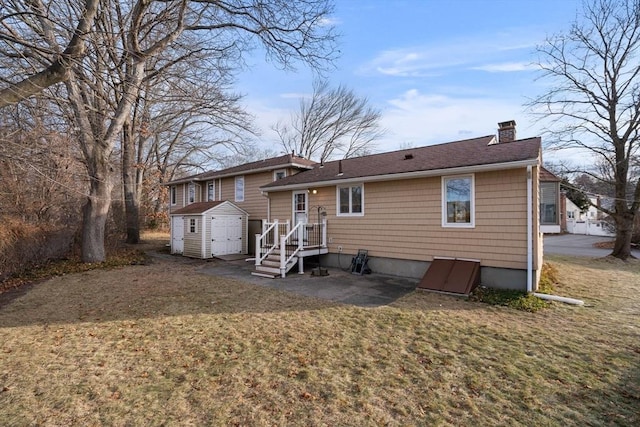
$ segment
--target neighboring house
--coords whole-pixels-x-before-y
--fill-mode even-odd
[[[601,236],[615,236],[615,231],[611,229],[610,224],[604,220],[604,216],[594,205],[598,206],[600,202],[599,197],[589,197],[592,204],[586,211],[583,211],[563,194],[565,209],[565,231],[572,234],[579,234]]]
[[[563,222],[561,204],[561,198],[560,185],[561,179],[543,167],[540,167],[540,231],[543,233],[561,233],[561,223]]]
[[[210,216],[222,208],[216,208],[210,211],[214,206],[200,203],[227,201],[231,203],[223,207],[228,210],[240,209],[234,215],[247,215],[246,224],[242,232],[242,253],[254,253],[254,239],[248,239],[248,235],[262,232],[262,223],[268,214],[268,200],[260,191],[261,186],[311,168],[316,163],[291,154],[253,162],[217,171],[210,171],[175,180],[166,184],[169,188],[169,212],[171,219],[171,235],[172,253],[183,253],[181,246],[188,247],[178,242],[189,234],[190,226],[188,222],[196,218],[192,216]],[[197,250],[185,251],[184,255],[208,258],[212,256],[209,243],[204,244]],[[185,211],[186,208],[194,204],[198,205]]]
[[[304,257],[322,254],[322,266],[347,266],[360,249],[368,252],[369,266],[373,272],[420,278],[434,261],[443,258],[472,261],[479,267],[481,284],[494,287],[536,291],[542,263],[542,236],[539,231],[541,138],[515,140],[515,121],[500,123],[499,137],[490,136],[318,164],[309,170],[260,187],[269,199],[268,225],[256,245],[256,269],[263,271],[284,274],[297,263],[302,272]]]

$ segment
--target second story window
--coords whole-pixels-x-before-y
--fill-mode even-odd
[[[213,181],[211,182],[209,182],[207,186],[207,201],[214,201],[215,199],[215,186]]]
[[[274,172],[274,181],[276,181],[282,179],[286,177],[286,170],[277,170],[275,171]]]
[[[235,201],[238,202],[243,202],[244,200],[244,176],[239,176],[235,178]]]
[[[193,183],[189,183],[188,188],[188,203],[190,203],[190,204],[195,202],[195,184]]]
[[[177,187],[175,186],[171,186],[170,189],[170,201],[171,205],[176,205],[177,203]]]

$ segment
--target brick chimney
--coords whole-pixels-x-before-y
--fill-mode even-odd
[[[516,124],[515,120],[512,120],[498,123],[499,128],[498,129],[498,143],[505,143],[512,142],[516,140]]]

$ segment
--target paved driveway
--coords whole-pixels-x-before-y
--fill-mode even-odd
[[[602,242],[612,241],[614,237],[605,237],[570,234],[562,235],[544,235],[544,254],[554,254],[578,256],[593,257],[605,257],[611,253],[611,249],[600,249],[593,246],[595,243]],[[636,257],[640,257],[640,251],[632,251]]]

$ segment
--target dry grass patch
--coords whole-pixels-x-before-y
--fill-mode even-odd
[[[0,420],[9,425],[567,425],[633,425],[639,423],[640,384],[639,266],[603,261],[552,258],[560,279],[555,293],[587,300],[588,307],[554,306],[535,314],[429,293],[415,292],[389,306],[370,309],[336,304],[197,273],[201,262],[170,258],[149,264],[105,271],[95,270],[48,280],[0,306]]]

